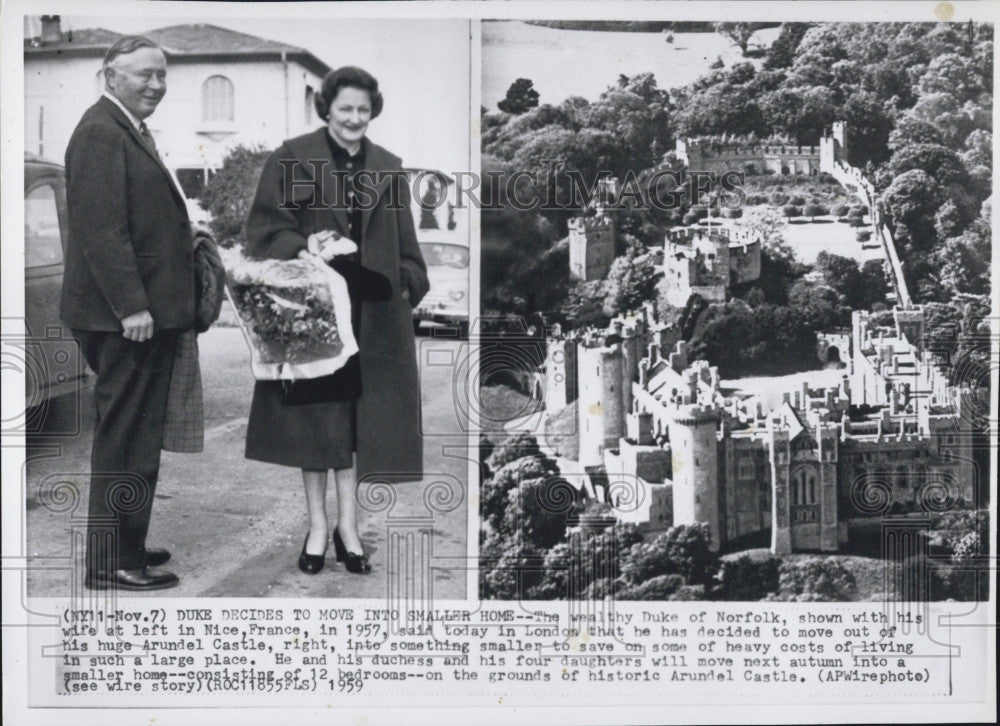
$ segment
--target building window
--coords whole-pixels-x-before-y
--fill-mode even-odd
[[[815,472],[807,468],[800,468],[795,471],[792,477],[792,506],[812,505],[816,504],[818,500],[818,493],[817,480]]]
[[[738,477],[741,479],[750,479],[754,478],[755,467],[753,461],[748,459],[744,459],[739,462],[738,473]]]
[[[208,78],[202,86],[202,115],[203,121],[234,121],[234,88],[232,82],[224,76],[216,75]]]

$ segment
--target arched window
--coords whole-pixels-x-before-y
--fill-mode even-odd
[[[202,84],[202,121],[234,121],[234,88],[232,82],[223,75],[215,75],[210,77]]]

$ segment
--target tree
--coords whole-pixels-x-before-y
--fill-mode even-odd
[[[884,162],[888,155],[887,146],[890,134],[893,129],[893,118],[886,112],[884,103],[873,94],[867,93],[856,93],[849,97],[843,107],[841,113],[850,131],[851,138],[848,150],[849,160],[852,165],[862,167],[867,163],[878,164]]]
[[[914,169],[922,170],[932,177],[942,186],[954,183],[961,184],[967,180],[967,172],[958,154],[943,145],[921,143],[903,146],[895,151],[888,165],[889,172],[895,176]]]
[[[718,555],[710,550],[711,532],[707,524],[675,525],[651,541],[637,544],[632,547],[622,564],[621,576],[623,583],[633,586],[639,585],[655,577],[674,574],[682,576],[687,584],[706,584],[711,582],[719,568]]]
[[[534,89],[532,80],[522,78],[517,78],[508,89],[504,99],[497,103],[499,109],[504,112],[516,115],[522,114],[539,105],[539,93]]]
[[[504,524],[512,491],[516,490],[525,482],[535,480],[543,480],[551,477],[558,473],[558,469],[554,461],[536,453],[521,456],[498,467],[492,477],[487,477],[482,481],[480,489],[480,513],[482,521],[495,531],[510,535],[516,534],[513,530],[504,530]]]
[[[610,322],[610,317],[604,311],[604,297],[602,293],[603,281],[598,280],[587,281],[577,281],[569,288],[565,301],[559,312],[560,322],[565,324],[567,329],[581,329],[591,326],[605,328]]]
[[[207,183],[202,193],[201,204],[211,215],[209,225],[215,238],[222,247],[241,246],[245,243],[244,226],[264,164],[270,152],[261,145],[249,146],[241,144],[233,148],[224,159],[222,165]]]
[[[764,303],[753,310],[741,303],[714,307],[701,328],[690,340],[693,358],[705,360],[718,367],[720,375],[730,378],[736,378],[759,374],[773,375],[807,369],[814,366],[815,362],[811,354],[816,348],[816,335],[808,320],[796,310]]]
[[[739,47],[743,54],[747,53],[749,40],[757,30],[767,25],[763,23],[754,23],[744,22],[738,23],[718,22],[713,24],[715,31],[727,38]]]
[[[829,285],[819,284],[801,278],[793,284],[789,290],[788,297],[789,305],[799,312],[808,325],[815,330],[824,330],[838,322],[841,298],[837,291]]]
[[[881,197],[881,202],[895,224],[904,226],[916,247],[924,247],[933,239],[934,233],[933,221],[934,215],[943,200],[939,184],[923,170],[913,169],[896,176]]]
[[[633,238],[628,243],[626,253],[615,259],[602,286],[602,292],[604,296],[603,309],[604,313],[611,317],[627,312],[637,310],[646,302],[655,298],[657,284],[662,275],[662,250],[648,250]]]
[[[991,258],[991,204],[984,202],[979,216],[963,233],[946,239],[945,244],[934,254],[940,268],[941,282],[945,287],[962,293],[979,294],[988,294],[990,288]]]
[[[768,70],[784,69],[790,67],[794,61],[795,53],[803,36],[810,27],[809,23],[783,23],[778,36],[770,47],[764,61],[763,67]]]
[[[548,475],[543,477],[522,479],[517,487],[508,493],[508,502],[499,530],[513,539],[521,539],[531,547],[543,552],[565,538],[568,516],[582,495],[567,482],[557,475]]]

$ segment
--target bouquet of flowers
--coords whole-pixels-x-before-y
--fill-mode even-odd
[[[358,349],[351,325],[350,301],[345,279],[319,259],[271,260],[248,259],[238,250],[220,250],[226,270],[227,292],[250,348],[253,374],[257,380],[314,378],[330,374],[341,368]]]

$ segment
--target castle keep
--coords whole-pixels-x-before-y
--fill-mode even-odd
[[[666,235],[664,246],[664,272],[667,301],[675,307],[683,307],[693,293],[711,302],[725,302],[729,286],[757,279],[760,275],[761,246],[758,238],[747,229],[702,229],[690,227],[671,230]]]

